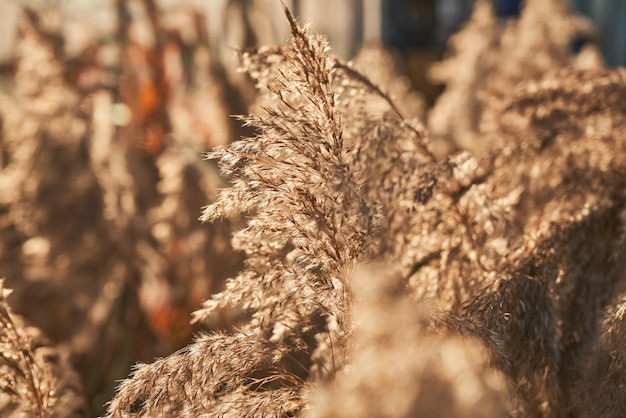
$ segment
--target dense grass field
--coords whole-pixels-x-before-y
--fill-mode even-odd
[[[126,2],[117,1],[117,27],[113,36],[71,57],[64,48],[64,39],[41,11],[26,8],[20,27],[18,61],[8,73],[12,87],[0,95],[0,277],[0,416],[81,417],[85,416],[276,417],[626,417],[626,206],[626,70],[606,68],[592,44],[573,53],[574,40],[589,35],[590,25],[569,12],[564,1],[527,0],[519,19],[497,20],[488,1],[477,1],[471,20],[451,39],[444,59],[431,67],[426,75],[445,89],[431,108],[411,86],[392,52],[375,45],[363,46],[350,62],[335,57],[324,35],[314,33],[284,9],[291,40],[280,46],[255,45],[238,50],[240,74],[213,57],[198,14],[173,22],[165,18],[151,0],[140,1],[152,42],[143,45],[134,38],[140,18]]]

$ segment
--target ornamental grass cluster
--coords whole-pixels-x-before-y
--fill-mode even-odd
[[[63,404],[79,416],[87,414],[85,396],[75,372],[77,353],[95,358],[102,332],[122,339],[106,315],[154,319],[153,329],[173,335],[183,324],[149,310],[172,305],[172,292],[200,283],[203,272],[218,281],[212,268],[231,256],[230,276],[190,315],[195,337],[172,354],[137,363],[106,405],[106,416],[255,417],[620,417],[626,415],[624,321],[626,284],[626,70],[605,68],[591,48],[571,53],[572,40],[591,31],[588,24],[568,12],[564,1],[527,1],[519,19],[503,22],[495,18],[489,2],[478,0],[471,21],[450,40],[451,52],[429,71],[431,79],[445,84],[445,91],[430,110],[399,74],[391,55],[379,47],[364,47],[350,63],[333,56],[327,40],[304,26],[284,7],[292,38],[286,45],[240,49],[241,69],[259,96],[240,119],[242,138],[212,148],[203,163],[179,143],[167,144],[149,159],[137,159],[131,146],[114,140],[97,106],[113,106],[106,93],[55,99],[56,89],[72,89],[54,70],[38,82],[57,109],[48,116],[49,124],[23,123],[38,109],[2,113],[3,176],[15,175],[14,197],[0,201],[0,222],[23,238],[21,260],[28,256],[47,261],[74,254],[65,281],[78,280],[74,262],[83,256],[87,266],[105,247],[110,261],[100,265],[100,285],[91,299],[83,296],[99,335],[74,334],[73,339],[39,344],[8,306],[5,289],[0,300],[3,388],[6,406],[52,417]],[[59,226],[59,218],[91,193],[97,197],[88,225]],[[106,230],[107,246],[58,238],[59,234],[92,229]],[[59,187],[55,205],[43,205],[47,183],[59,186],[52,173],[73,184],[72,198]],[[13,275],[40,272],[34,258]],[[34,101],[39,91],[18,90],[17,98]],[[49,168],[29,164],[28,175],[10,169],[35,160]],[[196,207],[203,225],[180,216]],[[71,131],[61,128],[65,119],[78,119]],[[68,172],[59,174],[58,159],[65,159]],[[35,54],[25,54],[20,63],[22,69]],[[45,225],[47,235],[30,237]],[[223,180],[215,179],[215,163]],[[81,251],[64,246],[72,241]],[[8,116],[20,114],[19,124]],[[179,287],[174,278],[187,278]]]

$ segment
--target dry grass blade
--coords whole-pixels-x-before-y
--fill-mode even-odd
[[[51,412],[49,401],[50,382],[51,378],[36,362],[31,342],[16,323],[15,318],[6,300],[11,291],[4,288],[3,279],[0,283],[0,327],[2,332],[0,339],[2,345],[0,355],[0,366],[3,370],[2,391],[9,394],[13,397],[13,401],[37,416],[49,417]]]
[[[164,414],[175,414],[179,416],[192,417],[210,413],[218,414],[222,411],[236,411],[248,416],[272,404],[270,399],[291,398],[291,408],[284,402],[275,407],[294,411],[300,408],[297,396],[299,379],[276,363],[275,352],[289,348],[240,334],[233,336],[217,334],[201,337],[179,352],[150,364],[138,365],[129,379],[123,382],[116,397],[109,405],[109,413],[111,417],[134,416],[156,416]]]
[[[0,413],[4,416],[25,416],[50,417],[55,416],[80,417],[86,416],[86,407],[79,382],[66,358],[62,356],[60,351],[50,345],[38,329],[26,325],[22,319],[13,313],[7,301],[7,297],[12,291],[4,287],[4,279],[0,279]]]

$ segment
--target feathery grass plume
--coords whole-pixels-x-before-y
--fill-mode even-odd
[[[435,297],[448,307],[459,308],[464,298],[479,286],[482,277],[476,274],[474,281],[465,280],[467,271],[484,270],[484,252],[491,250],[490,235],[496,236],[491,230],[488,235],[484,228],[499,228],[503,234],[503,216],[514,200],[513,192],[511,202],[506,202],[504,198],[492,204],[489,190],[475,186],[483,182],[489,170],[489,161],[478,161],[468,153],[452,154],[440,159],[432,151],[436,148],[429,139],[419,119],[406,120],[398,107],[384,91],[389,91],[392,86],[376,86],[366,76],[337,61],[337,72],[346,75],[340,90],[342,100],[340,104],[345,120],[351,120],[344,130],[346,141],[352,145],[353,165],[366,177],[361,192],[370,201],[380,205],[383,214],[377,238],[377,250],[379,255],[391,263],[401,265],[417,299]],[[415,275],[419,271],[429,273]]]
[[[626,401],[624,393],[626,370],[625,323],[626,301],[622,298],[619,303],[609,308],[601,323],[597,339],[592,344],[588,354],[584,356],[579,364],[580,370],[580,378],[573,392],[572,401],[575,405],[575,415],[583,418],[600,417],[620,417],[626,415]]]
[[[624,130],[626,87],[624,70],[595,69],[584,71],[571,68],[543,77],[539,73],[531,74],[510,93],[502,89],[502,99],[490,102],[480,111],[480,135],[491,148],[491,170],[481,186],[489,189],[493,199],[482,207],[488,207],[506,196],[515,197],[508,207],[507,228],[501,237],[503,262],[489,274],[495,278],[500,277],[477,296],[466,299],[463,314],[473,319],[459,327],[461,332],[479,336],[491,348],[492,360],[507,376],[516,394],[519,416],[561,416],[571,410],[571,402],[577,395],[571,392],[580,378],[577,366],[585,361],[580,348],[594,338],[598,330],[597,320],[623,281],[623,265],[614,254],[624,252],[617,232],[623,223],[618,215],[624,202],[626,155]],[[498,73],[495,79],[477,78],[497,92],[499,80],[507,76]],[[517,197],[510,195],[517,188]],[[470,271],[466,278],[477,274]]]
[[[343,365],[348,288],[345,282],[355,263],[372,251],[378,209],[361,196],[362,179],[349,164],[349,149],[344,138],[344,122],[337,110],[335,61],[329,54],[325,38],[309,35],[307,28],[301,28],[285,8],[293,36],[289,45],[281,50],[282,56],[267,87],[274,100],[260,114],[246,119],[259,132],[256,138],[245,138],[227,147],[219,147],[209,155],[219,160],[221,171],[231,179],[232,187],[221,191],[216,202],[204,210],[202,220],[211,221],[237,212],[248,213],[248,226],[234,236],[234,247],[247,255],[244,271],[228,281],[224,291],[212,297],[195,316],[195,321],[204,322],[224,308],[233,308],[249,316],[249,321],[240,325],[240,330],[231,335],[218,334],[201,338],[178,354],[137,368],[109,406],[112,417],[132,413],[152,415],[166,411],[180,411],[188,416],[203,413],[252,416],[260,411],[280,415],[293,414],[302,407],[301,390],[307,380],[331,376]],[[286,403],[276,403],[275,399],[290,400]]]
[[[492,354],[492,363],[502,369],[512,388],[512,392],[517,398],[512,399],[519,416],[551,416],[553,403],[559,397],[558,388],[556,378],[560,357],[559,332],[556,302],[550,295],[548,279],[541,274],[527,271],[540,266],[547,270],[553,267],[552,263],[534,258],[536,254],[530,251],[532,267],[519,269],[498,280],[467,304],[462,315],[469,319],[471,328],[468,333],[483,339]],[[461,328],[466,327],[461,320]]]
[[[616,207],[607,206],[585,209],[576,217],[567,217],[559,222],[547,223],[527,240],[509,259],[511,266],[503,276],[466,305],[462,314],[469,323],[461,319],[459,328],[462,332],[482,338],[490,349],[494,365],[503,371],[511,385],[517,410],[515,416],[557,416],[570,409],[570,391],[574,388],[578,373],[575,366],[581,354],[582,343],[594,338],[596,320],[624,277],[615,268],[621,264],[607,257],[615,247]]]
[[[626,402],[623,391],[624,349],[623,339],[624,289],[626,285],[626,262],[623,256],[626,251],[626,212],[622,203],[617,209],[618,218],[609,231],[600,231],[597,252],[605,261],[604,269],[588,270],[588,285],[577,296],[577,304],[571,307],[570,316],[575,326],[570,334],[569,345],[575,347],[577,356],[572,358],[565,376],[575,383],[569,387],[569,399],[572,404],[573,415],[584,417],[600,416],[615,417],[622,416],[626,408]],[[581,314],[591,309],[594,316]]]
[[[403,276],[396,269],[383,265],[364,265],[353,276],[353,296],[352,322],[355,332],[350,344],[350,364],[333,382],[314,389],[311,395],[311,404],[306,416],[317,417],[353,417],[374,416],[384,418],[397,418],[418,416],[439,417],[507,417],[506,388],[497,372],[489,368],[487,356],[478,342],[473,339],[433,330],[429,324],[427,304],[416,303],[406,292]]]
[[[110,404],[109,413],[113,416],[137,415],[142,416],[156,416],[166,414],[189,417],[211,414],[219,416],[240,416],[251,417],[260,411],[275,416],[290,416],[300,409],[299,388],[300,378],[277,365],[276,356],[287,355],[294,347],[248,336],[242,333],[231,335],[219,334],[201,336],[192,344],[170,356],[146,365],[137,365],[131,379],[122,382],[119,392]]]
[[[217,148],[209,157],[219,159],[221,171],[232,180],[232,187],[221,192],[216,203],[206,209],[202,220],[211,221],[237,211],[251,214],[248,226],[234,237],[236,248],[246,252],[248,268],[228,284],[227,291],[214,297],[196,317],[200,319],[219,306],[238,305],[254,312],[253,322],[262,321],[281,304],[290,304],[293,297],[305,297],[306,304],[326,312],[336,312],[336,306],[329,306],[343,299],[344,286],[340,283],[353,262],[368,252],[375,225],[375,209],[360,195],[362,180],[349,164],[349,147],[345,144],[343,120],[337,110],[334,61],[327,51],[326,41],[320,37],[308,35],[306,28],[299,28],[287,10],[293,36],[290,47],[283,49],[283,65],[275,69],[275,76],[267,85],[272,95],[273,106],[264,108],[264,114],[249,117],[248,121],[260,132],[256,138],[243,139],[226,148]],[[329,294],[316,292],[317,288],[337,294],[334,298],[324,300]]]
[[[569,410],[572,397],[571,391],[579,377],[575,367],[581,360],[581,348],[598,333],[598,319],[623,281],[623,263],[615,254],[623,252],[623,244],[620,240],[620,211],[625,199],[626,151],[625,123],[626,73],[622,70],[590,70],[568,69],[538,81],[523,84],[503,102],[488,110],[492,123],[484,128],[483,136],[497,138],[492,170],[485,183],[493,192],[495,198],[509,194],[512,186],[521,188],[516,204],[512,206],[505,238],[508,242],[503,264],[491,274],[498,279],[475,298],[469,298],[463,312],[470,318],[469,333],[481,336],[491,348],[494,363],[503,370],[517,392],[520,416],[556,416]]]
[[[11,310],[5,298],[12,292],[4,287],[4,278],[0,284],[0,321],[2,333],[0,340],[2,344],[1,361],[0,365],[3,375],[1,388],[4,393],[9,393],[12,397],[11,402],[31,413],[37,416],[47,417],[51,415],[49,402],[51,388],[49,370],[42,369],[36,361],[30,341],[24,331],[16,325]]]
[[[606,200],[617,201],[623,196],[626,142],[626,135],[622,132],[626,124],[626,71],[622,69],[577,70],[572,68],[547,76],[541,80],[521,84],[505,101],[493,105],[486,112],[483,136],[497,138],[501,145],[494,148],[493,184],[498,196],[509,192],[511,184],[523,185],[524,190],[514,213],[511,235],[532,231],[542,222],[553,217],[558,219],[567,214],[573,215],[586,205],[594,205]]]
[[[451,205],[450,189],[468,187],[478,167],[468,154],[439,163],[430,151],[420,122],[407,122],[387,95],[362,74],[329,55],[323,38],[309,36],[306,29],[300,29],[287,11],[293,37],[289,47],[267,48],[242,54],[243,67],[270,96],[259,115],[246,118],[259,134],[214,151],[210,156],[219,159],[221,170],[231,179],[232,187],[221,192],[216,203],[206,209],[202,219],[211,221],[240,211],[248,214],[248,226],[234,236],[235,248],[246,252],[246,269],[226,283],[226,290],[212,297],[194,319],[204,323],[226,308],[237,310],[250,318],[238,326],[245,337],[273,355],[250,360],[243,349],[241,355],[229,353],[232,362],[253,363],[254,369],[218,374],[214,380],[231,389],[218,391],[208,387],[201,400],[182,398],[171,391],[164,397],[155,386],[143,384],[153,379],[168,382],[167,374],[174,376],[171,385],[184,385],[184,375],[169,371],[175,367],[186,367],[187,351],[202,350],[203,338],[179,356],[138,368],[108,409],[112,415],[124,413],[136,400],[145,406],[138,411],[143,414],[155,413],[172,403],[191,410],[217,412],[228,398],[228,406],[245,395],[261,401],[273,396],[271,389],[297,393],[311,381],[333,376],[345,363],[349,285],[346,281],[354,264],[377,252],[393,262],[401,262],[406,275],[414,260],[407,249],[416,249]],[[450,183],[430,209],[435,214],[422,223],[415,210],[430,201],[440,178]],[[263,375],[262,384],[243,390],[236,384],[256,370]],[[449,215],[450,230],[460,216]],[[252,413],[242,401],[240,414]],[[462,165],[461,173],[454,173],[455,166]],[[202,372],[211,377],[213,369]],[[203,352],[214,353],[210,346]],[[282,344],[279,349],[268,344]]]
[[[37,328],[27,326],[21,318],[13,313],[6,298],[12,291],[4,287],[4,279],[0,279],[0,412],[2,416],[17,417],[26,414],[39,417],[64,416],[69,417],[83,417],[87,415],[86,403],[82,395],[82,389],[77,376],[60,350],[52,346]]]
[[[419,265],[437,262],[443,252],[445,261],[430,271],[435,271],[427,282],[415,281],[414,290],[421,296],[431,296],[447,286],[445,293],[458,304],[455,288],[466,287],[447,259],[466,260],[463,265],[472,269],[477,257],[478,249],[475,235],[482,220],[478,220],[472,226],[463,206],[468,202],[486,198],[483,192],[473,191],[471,200],[466,196],[463,202],[458,201],[472,184],[481,182],[486,172],[485,163],[477,161],[468,154],[461,154],[439,160],[431,150],[435,148],[430,142],[417,115],[411,115],[410,110],[417,99],[398,83],[392,83],[391,68],[372,74],[382,84],[378,87],[366,75],[371,69],[363,68],[364,73],[358,72],[359,59],[351,66],[335,59],[337,110],[344,122],[343,137],[349,151],[346,155],[350,166],[364,178],[359,192],[371,203],[379,207],[384,215],[378,228],[376,251],[391,262],[403,264],[407,277]],[[243,54],[244,69],[257,79],[257,85],[264,89],[283,59],[280,48],[264,48],[254,54]],[[407,107],[400,107],[391,100],[390,94],[398,94]],[[440,270],[448,273],[445,280],[440,280],[437,274]],[[386,56],[385,61],[391,67],[391,58]],[[457,257],[447,257],[450,253],[461,254]],[[464,257],[472,252],[475,257]],[[403,116],[413,116],[407,121]]]
[[[574,61],[570,45],[576,36],[591,34],[591,27],[588,22],[570,13],[566,0],[533,0],[525,2],[519,18],[515,20],[500,21],[494,16],[492,2],[482,0],[476,2],[472,18],[462,30],[450,38],[449,45],[452,53],[443,61],[434,65],[429,71],[429,77],[434,81],[447,86],[430,113],[428,125],[434,138],[443,137],[449,139],[457,146],[464,149],[485,149],[489,147],[480,133],[481,118],[486,106],[507,96],[519,82],[539,79],[549,72],[563,68]]]
[[[514,189],[507,195],[494,200],[491,189],[482,186],[490,170],[490,161],[477,159],[467,152],[453,154],[439,161],[431,150],[431,143],[419,121],[404,120],[386,95],[362,76],[348,68],[338,65],[338,71],[346,71],[347,81],[341,86],[347,100],[343,103],[344,112],[356,118],[347,126],[346,137],[354,142],[354,166],[364,173],[366,180],[361,190],[369,201],[380,204],[383,215],[378,236],[378,253],[390,263],[401,265],[416,298],[435,298],[450,309],[458,309],[466,298],[477,290],[485,277],[472,272],[482,272],[495,267],[501,257],[502,238],[506,233],[506,222],[510,207],[517,202],[518,190]]]
[[[359,190],[362,196],[375,207],[379,206],[384,214],[377,229],[375,250],[393,263],[401,263],[407,276],[415,265],[441,249],[441,242],[450,243],[443,234],[455,234],[455,245],[465,245],[467,252],[476,252],[475,243],[467,236],[473,234],[456,201],[464,194],[462,189],[467,188],[484,176],[484,168],[467,154],[457,155],[439,162],[431,151],[428,139],[419,120],[404,120],[401,111],[384,91],[394,86],[383,85],[379,87],[351,66],[336,60],[333,65],[336,78],[337,111],[344,123],[342,135],[347,148],[346,159],[353,172],[359,173],[364,180]],[[279,77],[281,73],[274,68],[285,61],[280,48],[265,48],[256,54],[244,54],[244,68],[252,75],[258,77],[257,86],[266,87],[273,74]],[[455,274],[451,268],[448,277],[457,286],[463,286],[462,280],[453,280]],[[458,252],[456,248],[445,247],[445,251]],[[440,228],[446,221],[448,227]],[[435,250],[429,251],[430,246],[435,246]],[[431,285],[439,279],[433,278]],[[386,82],[392,78],[387,75]],[[483,221],[477,218],[477,224]]]
[[[343,137],[349,151],[346,155],[350,166],[364,178],[359,192],[370,202],[381,207],[382,219],[378,229],[376,251],[392,263],[400,263],[404,268],[406,276],[411,278],[412,287],[418,297],[440,297],[457,308],[482,278],[478,277],[472,282],[462,279],[468,271],[481,270],[484,256],[481,246],[492,252],[496,249],[501,252],[502,243],[489,238],[484,228],[498,228],[504,234],[506,212],[515,201],[517,190],[491,205],[490,190],[471,187],[483,182],[489,168],[488,161],[479,161],[467,153],[454,155],[439,160],[433,153],[434,148],[418,119],[404,120],[407,109],[400,108],[388,97],[396,90],[389,83],[392,77],[374,74],[383,84],[379,87],[357,70],[358,59],[353,67],[335,60],[337,111],[344,122]],[[244,54],[244,68],[264,87],[276,72],[275,68],[284,60],[280,48],[265,48],[255,54]],[[417,269],[429,272],[418,277],[413,274]],[[498,257],[490,257],[494,263]]]

